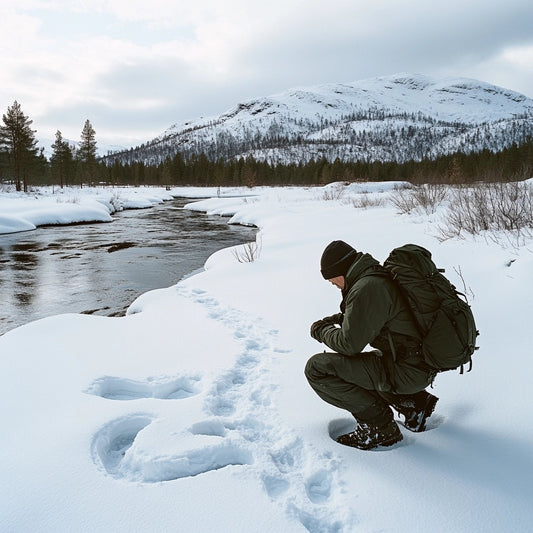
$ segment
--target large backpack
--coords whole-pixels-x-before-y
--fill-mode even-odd
[[[438,269],[431,258],[431,253],[423,247],[412,244],[407,244],[391,251],[383,265],[397,285],[411,313],[413,321],[422,339],[422,352],[425,362],[438,371],[450,370],[460,367],[462,372],[465,364],[469,364],[469,372],[472,366],[471,356],[476,349],[476,337],[479,335],[470,306],[460,296],[466,299],[465,295],[459,292],[442,273],[444,269]]]

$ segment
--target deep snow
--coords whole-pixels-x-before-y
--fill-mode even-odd
[[[263,189],[222,191],[228,196],[192,203],[188,208],[232,216],[232,222],[258,225],[258,256],[254,262],[238,262],[243,247],[219,251],[206,262],[205,271],[166,289],[148,292],[133,302],[126,317],[116,318],[81,315],[61,315],[34,322],[0,336],[3,426],[0,438],[0,532],[102,531],[264,532],[268,531],[515,532],[530,531],[532,520],[533,426],[530,422],[530,339],[533,257],[531,241],[513,249],[481,237],[441,242],[436,238],[438,215],[398,215],[387,201],[393,184],[355,184],[346,189],[341,200],[326,200],[323,189]],[[441,398],[426,432],[414,435],[401,427],[405,440],[391,449],[366,452],[340,446],[329,436],[352,424],[349,414],[322,402],[309,387],[302,373],[307,358],[325,348],[309,337],[310,322],[336,312],[341,294],[319,276],[319,258],[325,244],[341,238],[382,261],[391,248],[412,241],[427,247],[457,286],[463,289],[462,272],[481,334],[472,372],[464,375],[453,372],[438,375],[433,393]],[[0,212],[12,229],[39,221],[29,215],[23,199],[1,195]],[[87,190],[73,204],[83,210],[100,203],[110,215],[109,198],[101,191]],[[135,195],[161,201],[165,195],[196,195],[197,191],[138,189]],[[382,206],[356,210],[347,200],[362,194],[383,200]],[[33,207],[59,214],[65,204],[40,195]],[[248,197],[228,197],[244,191]],[[125,202],[128,190],[119,192]]]

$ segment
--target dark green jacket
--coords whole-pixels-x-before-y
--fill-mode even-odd
[[[379,263],[369,254],[358,253],[354,262],[347,273],[341,309],[344,315],[342,327],[326,326],[321,332],[321,341],[334,351],[348,356],[358,354],[368,345],[386,352],[391,352],[388,332],[390,332],[395,350],[399,358],[414,357],[410,354],[418,344],[419,335],[392,280],[385,276],[367,274],[375,269]]]

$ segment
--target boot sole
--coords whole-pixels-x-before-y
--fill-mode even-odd
[[[383,447],[389,447],[403,440],[403,436],[400,432],[400,435],[391,438],[376,445],[371,446],[359,445],[361,446],[356,446],[346,442],[342,442],[340,439],[346,435],[342,435],[337,438],[337,442],[345,446],[351,447],[362,450],[369,450],[378,448]]]

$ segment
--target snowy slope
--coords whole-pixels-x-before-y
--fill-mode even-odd
[[[374,78],[346,84],[331,84],[289,90],[279,94],[240,103],[220,116],[199,119],[173,125],[157,138],[123,157],[154,162],[178,151],[186,156],[203,152],[211,159],[249,157],[272,162],[297,162],[324,157],[333,160],[338,157],[342,160],[405,160],[432,157],[459,150],[498,150],[515,142],[519,144],[533,133],[533,100],[521,94],[480,81],[462,78],[435,79],[420,75],[399,74],[394,76]]]
[[[148,292],[131,304],[128,316],[115,318],[80,315],[60,315],[25,325],[0,337],[2,428],[0,435],[0,531],[79,532],[279,532],[344,533],[382,531],[404,532],[527,533],[532,523],[533,426],[531,422],[530,344],[533,256],[531,238],[512,248],[504,235],[498,244],[490,238],[439,241],[435,236],[440,214],[399,216],[387,201],[393,184],[351,184],[342,201],[326,201],[323,189],[257,189],[255,197],[212,198],[189,206],[207,213],[233,213],[232,221],[259,225],[260,254],[253,263],[239,263],[230,249],[217,252],[206,262],[205,271],[166,289]],[[308,336],[310,322],[337,311],[341,294],[319,276],[319,257],[326,243],[339,237],[382,260],[393,246],[414,241],[431,249],[436,262],[460,288],[463,274],[481,335],[472,373],[461,375],[455,372],[438,375],[433,393],[441,398],[425,433],[413,434],[400,427],[405,439],[394,448],[366,452],[340,446],[329,435],[354,425],[348,413],[323,403],[308,386],[302,372],[307,358],[325,348]],[[380,208],[356,209],[347,200],[363,194],[382,200]]]

